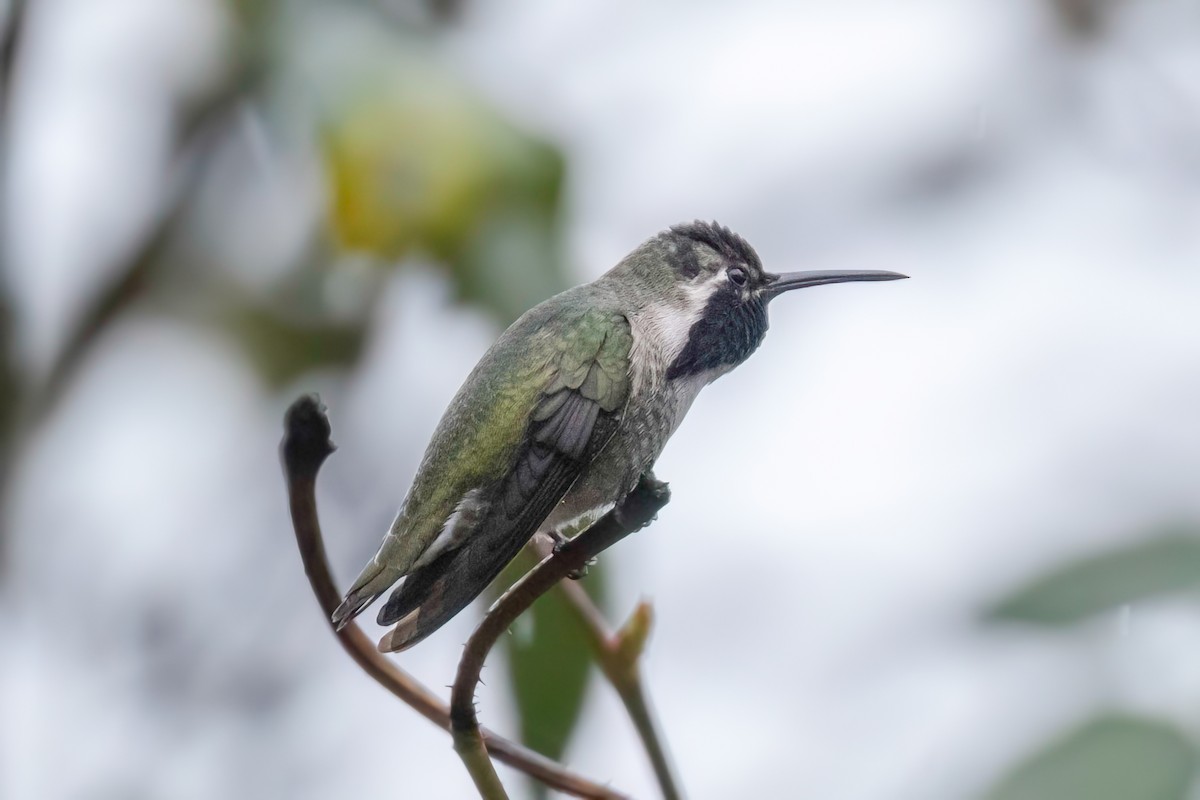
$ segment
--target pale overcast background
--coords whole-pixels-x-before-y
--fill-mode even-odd
[[[1200,735],[1200,639],[1192,600],[1139,603],[1062,634],[980,625],[979,612],[1023,581],[1068,559],[1200,514],[1200,10],[1188,0],[1059,5],[1040,1],[468,3],[456,22],[429,35],[438,59],[518,125],[562,147],[567,163],[565,240],[572,283],[594,279],[644,238],[675,222],[716,218],[750,240],[768,269],[893,269],[913,276],[903,283],[830,286],[792,294],[772,305],[770,335],[751,361],[704,392],[655,469],[674,491],[658,523],[608,552],[614,621],[648,597],[657,611],[645,672],[674,757],[690,796],[929,800],[975,797],[1047,739],[1109,707],[1161,718]],[[337,444],[318,489],[338,578],[349,581],[385,530],[443,407],[499,329],[484,313],[453,301],[443,273],[416,262],[391,274],[359,369],[310,371],[276,390],[223,338],[182,318],[144,309],[108,331],[19,462],[3,511],[10,537],[0,600],[0,795],[9,798],[467,798],[473,790],[446,737],[361,675],[324,628],[295,554],[276,453],[282,410],[299,391],[319,390],[330,407]],[[218,0],[38,0],[31,10],[5,128],[10,142],[3,235],[21,359],[35,373],[52,362],[72,318],[126,250],[165,190],[173,98],[214,80],[231,46],[232,16]],[[246,191],[208,216],[221,221],[230,281],[266,283],[302,245],[325,203],[319,170],[270,138],[247,112],[243,146],[207,168],[241,175]],[[611,689],[594,681],[568,763],[639,798],[657,795],[652,775]],[[301,62],[323,47],[384,36],[366,3],[291,14]],[[466,612],[399,662],[443,692],[476,614]],[[496,730],[516,731],[498,657],[480,689],[481,719]],[[320,68],[296,67],[298,85]]]

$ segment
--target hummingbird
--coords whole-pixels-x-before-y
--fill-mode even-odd
[[[897,280],[908,276],[888,271],[807,271],[773,274],[765,271],[753,247],[721,224],[696,221],[671,227],[645,241],[596,281],[560,293],[529,310],[508,328],[475,366],[441,418],[392,527],[331,618],[339,630],[399,581],[378,613],[378,624],[393,627],[379,642],[381,652],[403,651],[430,635],[477,597],[535,534],[542,532],[561,540],[564,530],[581,529],[621,500],[653,465],[702,388],[741,364],[760,346],[768,327],[767,303],[787,291],[830,283]]]

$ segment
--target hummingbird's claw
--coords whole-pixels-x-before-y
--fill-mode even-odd
[[[643,488],[657,498],[661,498],[665,496],[669,496],[669,484],[665,481],[660,480],[654,475],[653,471],[649,470],[642,474],[640,479],[640,483]]]
[[[576,570],[573,570],[567,573],[566,577],[572,580],[579,580],[587,576],[590,567],[595,565],[598,561],[596,557],[592,557],[587,560],[583,566]]]
[[[554,530],[546,533],[553,543],[552,552],[557,554],[571,539],[559,531]],[[572,580],[578,580],[584,577],[588,574],[588,568],[596,563],[597,559],[593,557],[586,561],[584,565],[578,569],[572,570],[567,573],[566,577]]]

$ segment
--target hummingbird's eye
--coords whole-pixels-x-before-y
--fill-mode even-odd
[[[747,272],[743,268],[734,266],[730,268],[727,272],[728,279],[736,285],[740,287],[746,285],[749,277]]]

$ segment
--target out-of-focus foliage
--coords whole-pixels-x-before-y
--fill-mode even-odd
[[[0,441],[6,440],[16,409],[16,402],[18,395],[18,377],[15,363],[7,352],[4,356],[0,356]],[[0,297],[0,343],[7,345],[11,340],[12,319],[8,304]]]
[[[1200,759],[1196,744],[1166,720],[1112,714],[1098,718],[1064,736],[1018,766],[986,798],[990,800],[1185,800],[1196,777]],[[987,610],[983,619],[989,623],[1012,622],[1028,623],[1058,629],[1083,623],[1103,612],[1154,597],[1194,590],[1200,586],[1200,540],[1189,526],[1177,526],[1139,539],[1136,543],[1071,562],[1033,580]]]
[[[1071,36],[1081,40],[1094,39],[1102,33],[1106,15],[1118,4],[1115,0],[1049,0],[1049,6],[1056,14],[1064,31]]]
[[[653,607],[649,602],[641,600],[615,635],[617,652],[619,662],[635,669],[645,649],[653,626]]]
[[[1113,715],[1098,718],[1071,732],[1019,766],[986,796],[986,800],[1186,800],[1200,760],[1195,744],[1174,727],[1152,719]]]
[[[1174,529],[1139,541],[1130,546],[1091,556],[1057,569],[1035,579],[998,603],[986,612],[986,619],[993,621],[1013,621],[1053,626],[1070,625],[1111,609],[1150,597],[1200,588],[1200,538],[1192,531]]]
[[[397,36],[375,48],[367,47],[355,62],[330,69],[324,80],[326,95],[320,102],[320,146],[329,187],[329,221],[336,238],[348,249],[366,252],[389,261],[416,255],[432,258],[450,272],[460,298],[487,308],[505,325],[545,297],[566,287],[559,245],[559,211],[564,172],[563,158],[554,147],[520,130],[449,73],[420,46]]]
[[[230,309],[225,319],[226,328],[239,339],[247,355],[264,379],[274,386],[284,386],[310,370],[328,366],[342,367],[354,364],[360,356],[366,332],[364,321],[301,320],[274,309],[248,306]]]

